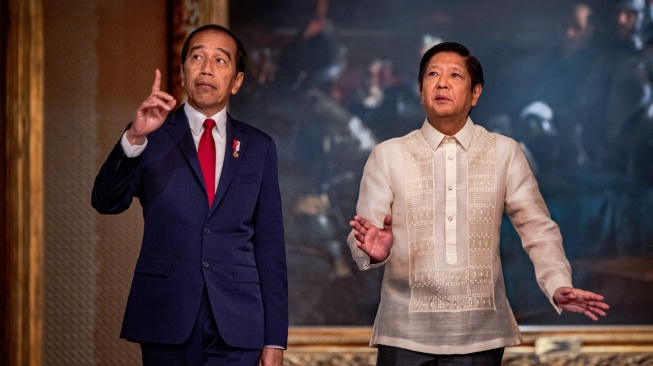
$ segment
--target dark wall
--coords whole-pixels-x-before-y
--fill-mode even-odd
[[[251,55],[243,88],[232,100],[232,114],[262,128],[277,138],[289,260],[291,319],[294,325],[372,324],[376,308],[381,270],[360,273],[352,262],[345,241],[348,231],[347,221],[354,213],[360,175],[369,152],[360,131],[370,131],[378,142],[420,127],[425,118],[416,92],[419,60],[424,35],[465,44],[482,63],[485,76],[484,92],[471,114],[474,122],[520,141],[529,157],[554,220],[560,225],[568,257],[574,269],[574,285],[605,294],[613,304],[613,315],[603,322],[618,324],[653,323],[653,314],[640,310],[653,303],[653,296],[630,302],[624,292],[646,293],[645,266],[639,258],[653,259],[653,159],[652,105],[653,72],[652,51],[644,47],[636,49],[616,38],[615,0],[585,0],[592,11],[593,36],[577,50],[570,46],[565,27],[574,1],[499,0],[454,1],[440,0],[330,0],[325,28],[307,40],[300,36],[314,16],[317,1],[268,1],[264,7],[255,0],[230,1],[230,26],[240,37]],[[502,258],[508,296],[519,324],[555,324],[586,323],[582,317],[556,316],[535,282],[532,266],[508,220],[502,228]],[[375,106],[369,92],[374,82],[369,68],[380,61],[383,96]],[[638,34],[645,40],[650,37],[650,13],[642,12],[643,23]],[[348,124],[357,117],[362,124],[357,137],[348,129]]]

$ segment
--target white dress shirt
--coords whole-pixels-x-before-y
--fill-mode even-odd
[[[389,257],[382,263],[370,264],[370,258],[356,246],[356,239],[350,233],[348,241],[354,259],[362,270],[385,265],[381,297],[370,345],[387,345],[432,354],[464,354],[519,344],[521,336],[506,296],[499,252],[499,236],[504,210],[522,239],[522,244],[532,260],[539,286],[557,310],[562,311],[553,301],[553,293],[560,286],[571,286],[571,269],[565,257],[559,228],[551,219],[532,172],[517,142],[507,137],[488,132],[468,119],[464,127],[454,136],[445,136],[425,121],[422,128],[402,137],[385,141],[374,148],[365,166],[360,188],[356,213],[380,228],[386,215],[392,215],[393,246]]]

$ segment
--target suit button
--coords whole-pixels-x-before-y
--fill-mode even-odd
[[[204,268],[208,268],[209,267],[209,263],[207,261],[203,261],[202,264],[202,265]]]
[[[204,230],[203,230],[206,235],[209,235],[211,232],[210,228],[206,227],[205,226]]]

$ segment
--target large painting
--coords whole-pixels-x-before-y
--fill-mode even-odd
[[[423,50],[440,41],[455,41],[465,44],[482,63],[486,81],[480,101],[470,114],[474,122],[519,141],[536,175],[551,214],[562,230],[565,249],[574,270],[574,285],[604,294],[613,308],[600,324],[653,324],[653,178],[653,36],[650,5],[644,1],[589,0],[580,4],[565,0],[538,1],[506,0],[447,1],[441,0],[332,0],[272,1],[240,0],[229,2],[230,28],[241,37],[250,57],[244,86],[231,103],[231,113],[237,118],[254,124],[274,136],[278,145],[287,242],[292,326],[372,325],[379,299],[382,269],[361,272],[356,268],[347,247],[348,222],[354,214],[359,182],[367,156],[376,143],[418,129],[425,119],[417,94],[418,65]],[[502,228],[501,252],[508,296],[520,325],[590,324],[584,317],[555,313],[535,282],[533,268],[514,230],[507,219]]]

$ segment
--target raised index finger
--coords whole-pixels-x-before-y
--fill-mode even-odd
[[[161,74],[159,69],[156,69],[155,72],[155,78],[154,83],[152,87],[152,92],[160,91],[161,78]]]

